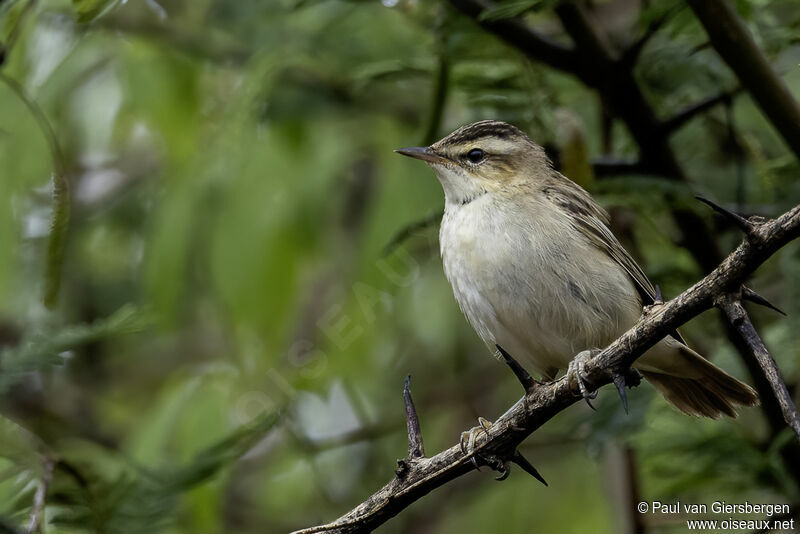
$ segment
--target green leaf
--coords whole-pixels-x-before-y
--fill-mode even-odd
[[[72,0],[72,5],[76,12],[76,17],[79,23],[84,23],[91,22],[107,11],[116,4],[117,0]]]
[[[170,525],[176,518],[175,512],[182,498],[190,490],[209,481],[224,468],[232,464],[255,445],[280,420],[279,412],[272,412],[234,430],[229,435],[197,453],[191,462],[181,466],[163,465],[145,467],[133,465],[120,454],[90,443],[83,443],[72,453],[65,453],[66,460],[80,471],[81,483],[59,488],[62,497],[70,504],[69,509],[60,512],[54,522],[65,527],[83,527],[94,524],[95,531],[110,534],[150,533],[159,531]]]
[[[149,317],[132,305],[126,305],[107,318],[98,320],[88,325],[83,324],[69,326],[55,332],[39,332],[31,335],[25,339],[16,347],[0,352],[0,392],[3,392],[23,378],[28,373],[63,363],[63,353],[99,339],[136,332],[144,329],[150,322]]]
[[[36,476],[40,476],[42,471],[42,458],[40,452],[46,448],[39,438],[10,419],[0,415],[0,457],[10,461],[15,466],[13,470],[0,471],[0,482],[11,476],[12,472],[29,471],[33,472]]]

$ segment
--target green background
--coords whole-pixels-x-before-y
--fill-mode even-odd
[[[560,156],[561,164],[613,214],[614,229],[667,298],[676,295],[704,274],[683,246],[670,211],[691,209],[705,220],[724,254],[742,237],[692,196],[699,193],[746,214],[777,215],[799,202],[798,162],[745,92],[693,119],[671,137],[671,145],[688,177],[686,182],[636,174],[592,175],[590,157],[636,158],[636,141],[619,121],[605,122],[599,97],[577,79],[527,59],[442,2],[431,0],[192,0],[5,1],[0,4],[0,27],[6,52],[0,93],[0,530],[24,532],[36,491],[51,470],[42,530],[49,533],[86,532],[284,532],[335,519],[394,477],[395,460],[407,454],[401,385],[409,373],[429,455],[448,447],[481,416],[494,420],[522,392],[507,368],[493,359],[460,314],[441,270],[435,223],[406,227],[438,215],[444,203],[440,186],[425,165],[391,153],[397,147],[428,143],[473,119],[495,118],[513,122]],[[486,470],[469,474],[429,494],[381,528],[386,533],[537,532],[627,532],[637,500],[710,504],[713,500],[796,503],[799,484],[778,453],[793,435],[770,430],[760,409],[745,409],[737,420],[702,421],[677,414],[646,384],[630,392],[631,415],[625,416],[612,388],[601,389],[596,412],[575,404],[539,430],[520,447],[551,485],[547,489],[517,469],[501,484]],[[697,100],[737,87],[737,80],[715,53],[690,9],[660,2],[595,2],[599,27],[620,50],[666,12],[669,19],[649,41],[633,71],[656,115],[665,118]],[[751,311],[793,393],[800,351],[800,252],[789,245],[760,269],[750,285],[789,314],[785,319],[763,308]],[[792,0],[736,3],[749,29],[795,95],[800,91],[800,14]],[[739,378],[752,382],[712,311],[682,328],[688,343]],[[553,13],[554,1],[506,1],[483,16],[495,19],[517,15],[561,43],[569,42]],[[48,249],[53,209],[67,197],[51,197],[53,176],[69,184],[70,222],[57,219],[54,232],[67,240]],[[646,516],[646,532],[685,532],[681,519]],[[57,301],[47,308],[44,297],[58,285]]]

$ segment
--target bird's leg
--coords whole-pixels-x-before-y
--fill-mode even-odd
[[[488,430],[493,423],[482,417],[478,417],[478,421],[479,425],[468,431],[462,432],[460,440],[461,451],[466,455],[471,454],[474,450],[479,439],[486,435]],[[500,345],[496,344],[495,346],[503,357],[506,363],[511,369],[524,388],[527,393],[533,390],[537,383],[523,367],[507,352]],[[475,456],[473,456],[472,462],[476,469],[479,469]],[[500,473],[505,472],[503,469]]]
[[[478,454],[476,450],[481,442],[488,438],[488,431],[494,424],[481,416],[478,420],[479,425],[461,434],[460,441],[461,452],[466,456],[471,456],[470,461],[476,469],[480,470],[478,459],[485,465],[500,473],[496,480],[501,481],[506,479],[510,473],[510,463],[515,463],[546,486],[547,483],[534,467],[530,463],[517,449],[509,456],[505,457],[494,454]],[[496,347],[527,393],[531,393],[538,383],[514,358],[499,345]],[[516,407],[518,403],[527,401],[527,395],[508,410],[501,418]]]
[[[597,395],[597,390],[589,392],[584,383],[585,378],[586,379],[584,371],[585,364],[599,352],[598,350],[586,350],[577,354],[569,364],[566,375],[568,382],[574,379],[577,383],[582,396],[591,409],[595,409],[590,400],[594,399]]]

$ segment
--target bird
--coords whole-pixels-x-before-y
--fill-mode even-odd
[[[498,120],[484,120],[460,127],[431,146],[402,148],[394,152],[424,161],[433,170],[444,191],[445,205],[439,232],[440,250],[444,272],[459,306],[474,330],[492,351],[505,350],[545,379],[554,380],[561,370],[574,377],[586,398],[592,395],[583,385],[582,370],[586,361],[633,326],[642,315],[643,307],[659,302],[661,295],[609,228],[609,215],[586,191],[554,168],[544,149],[515,126]],[[685,414],[713,418],[737,416],[737,408],[758,404],[757,394],[750,386],[733,377],[690,348],[676,330],[640,356],[632,366],[663,395],[667,402]],[[489,421],[479,419],[482,428],[488,428]]]

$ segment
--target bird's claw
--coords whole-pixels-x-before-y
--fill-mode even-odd
[[[577,354],[569,364],[566,376],[569,382],[574,379],[578,386],[582,396],[590,408],[595,409],[590,401],[597,397],[597,391],[595,390],[590,392],[585,385],[584,380],[586,380],[584,369],[585,365],[594,355],[596,351],[585,350]]]
[[[510,475],[510,461],[516,464],[547,486],[547,483],[539,473],[518,450],[514,450],[513,454],[507,458],[492,454],[479,454],[475,451],[479,446],[479,442],[488,438],[488,430],[492,427],[493,423],[480,416],[478,420],[479,425],[468,431],[462,432],[460,439],[460,446],[462,453],[466,456],[471,456],[470,461],[477,470],[481,470],[477,459],[480,458],[481,463],[500,473],[496,480],[501,481],[505,480]]]
[[[477,460],[476,455],[473,454],[478,445],[479,441],[488,437],[488,431],[493,423],[482,417],[478,417],[478,423],[479,425],[467,431],[461,433],[460,440],[460,446],[461,450],[464,455],[472,455],[471,460],[474,467],[478,470],[480,470]]]

